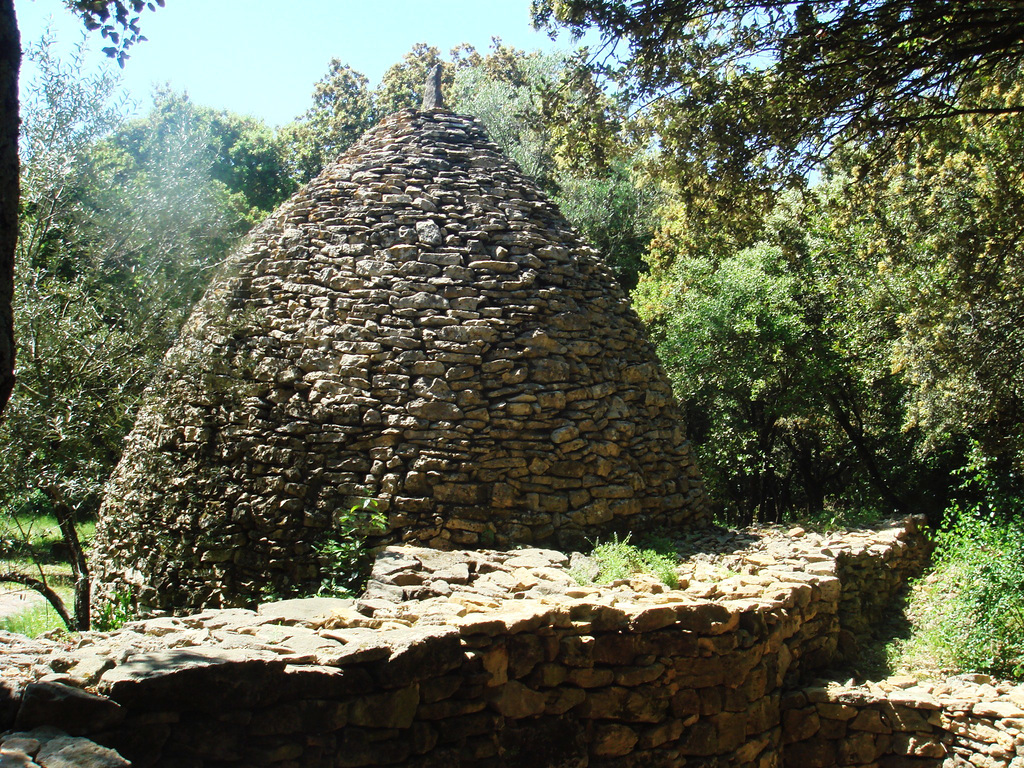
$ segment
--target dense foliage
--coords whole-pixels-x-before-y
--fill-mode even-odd
[[[676,385],[711,490],[724,516],[741,523],[798,514],[832,517],[851,511],[926,511],[943,530],[937,568],[915,611],[923,624],[919,640],[948,667],[1021,675],[1021,505],[1024,458],[1021,228],[1024,30],[1016,3],[872,0],[801,2],[535,0],[537,22],[600,31],[605,45],[585,62],[590,73],[611,79],[631,104],[630,131],[660,148],[647,168],[670,191],[634,297]]]
[[[66,532],[77,588],[76,624],[85,625],[88,612],[88,581],[84,558],[73,532],[75,523],[97,511],[104,482],[117,461],[142,391],[211,273],[235,241],[261,216],[260,204],[272,205],[282,196],[283,160],[268,170],[268,129],[248,119],[194,107],[184,97],[161,93],[147,118],[125,123],[121,107],[110,99],[117,87],[109,74],[83,75],[81,61],[60,62],[47,41],[29,50],[40,71],[24,105],[21,225],[16,274],[16,329],[20,344],[17,387],[0,427],[0,539],[19,538],[10,528],[28,512],[52,513]],[[29,578],[23,568],[7,576]]]
[[[682,0],[634,4],[597,0],[542,0],[534,4],[537,21],[582,30],[593,24],[604,36],[605,46],[586,61],[591,74],[612,79],[633,110],[629,131],[659,146],[646,168],[669,192],[635,298],[687,407],[690,429],[716,498],[737,523],[844,506],[867,506],[882,511],[922,507],[936,514],[958,494],[949,472],[971,460],[971,451],[1001,465],[1005,483],[1018,482],[1023,464],[1019,383],[1024,357],[1019,337],[1019,164],[1021,27],[1007,3],[897,3],[881,0],[792,3]]]
[[[977,507],[969,510],[954,509],[947,529],[940,534],[932,571],[916,592],[908,611],[918,631],[897,649],[897,665],[939,673],[974,671],[989,673],[1003,678],[1024,679],[1024,527],[1019,520],[1001,523],[990,516],[990,510]]]
[[[80,77],[80,63],[61,64],[45,45],[32,51],[41,71],[24,116],[22,223],[18,262],[17,320],[22,349],[19,364],[20,384],[2,426],[4,446],[0,502],[5,508],[40,491],[50,497],[58,490],[74,507],[95,508],[100,486],[119,455],[121,441],[133,417],[134,403],[214,266],[259,213],[247,196],[265,194],[259,183],[249,183],[246,193],[234,192],[216,177],[220,158],[239,146],[227,115],[198,114],[185,99],[168,94],[159,97],[153,111],[143,120],[124,124],[117,107],[107,101],[114,88],[108,76]]]
[[[829,155],[839,141],[885,139],[890,130],[958,114],[1019,113],[1020,103],[994,106],[976,98],[976,83],[1012,84],[1024,57],[1024,27],[1017,3],[949,0],[821,0],[813,2],[722,0],[662,0],[632,4],[618,0],[533,0],[535,19],[539,24],[563,24],[579,33],[596,26],[606,44],[593,60],[614,75],[635,101],[656,101],[647,115],[656,123],[668,154],[685,168],[708,162],[717,174],[757,177],[766,172],[791,172]]]

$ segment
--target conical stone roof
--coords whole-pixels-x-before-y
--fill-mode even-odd
[[[100,513],[93,564],[102,591],[129,589],[142,604],[165,610],[249,604],[263,595],[315,589],[319,579],[316,548],[338,512],[371,497],[388,517],[387,539],[444,548],[576,543],[615,532],[704,523],[703,490],[671,390],[642,326],[599,254],[585,244],[538,188],[503,157],[475,119],[439,110],[398,112],[374,129],[254,231],[201,300],[149,389]]]

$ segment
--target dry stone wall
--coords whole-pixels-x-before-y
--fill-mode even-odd
[[[386,539],[442,548],[581,543],[585,537],[654,526],[685,527],[707,520],[703,492],[670,386],[638,319],[598,253],[586,246],[539,189],[504,158],[476,120],[443,112],[406,112],[388,118],[256,230],[204,296],[150,388],[101,512],[93,565],[105,594],[127,589],[145,606],[170,609],[254,605],[264,595],[314,588],[320,576],[314,547],[337,515],[364,497],[374,499],[389,521]]]
[[[783,697],[783,767],[788,768],[831,768],[835,766],[869,766],[873,768],[1024,768],[1024,686],[997,682],[984,675],[971,675],[930,683],[907,678],[893,678],[864,685],[825,684],[791,692]]]
[[[853,583],[873,568],[840,568],[840,559],[863,564],[862,554],[905,574],[920,569],[928,554],[927,544],[910,521],[886,529],[839,535],[701,532],[690,539],[699,550],[680,568],[681,589],[670,590],[643,577],[602,585],[579,585],[565,574],[571,558],[550,550],[527,549],[510,552],[442,552],[410,547],[391,548],[378,560],[374,589],[360,600],[317,598],[135,622],[115,634],[85,633],[74,647],[54,648],[45,667],[25,649],[8,686],[8,727],[24,730],[49,725],[115,750],[137,767],[348,766],[775,766],[808,735],[792,736],[794,690],[807,699],[801,681],[839,659],[843,615],[870,623],[877,617],[855,615],[844,595],[868,594],[874,585]],[[396,591],[419,590],[418,599],[396,599]]]

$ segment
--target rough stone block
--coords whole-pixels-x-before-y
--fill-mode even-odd
[[[27,730],[43,725],[56,727],[72,735],[80,735],[108,729],[120,723],[125,715],[123,710],[115,701],[57,682],[30,683],[24,691],[15,724],[16,728]]]

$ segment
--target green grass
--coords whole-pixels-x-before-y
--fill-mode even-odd
[[[73,600],[71,587],[73,582],[72,570],[67,559],[68,554],[56,517],[43,513],[15,515],[0,515],[0,571],[14,571],[45,580],[64,599],[69,611]],[[48,603],[36,604],[24,611],[0,619],[0,629],[32,636],[64,626],[59,616]],[[82,546],[87,546],[95,531],[95,521],[87,521],[76,525]],[[21,585],[0,582],[0,593],[23,590]]]
[[[0,555],[8,559],[33,558],[41,562],[63,561],[64,550],[63,539],[59,526],[55,517],[49,514],[38,514],[4,515],[0,516]],[[95,521],[83,521],[76,525],[80,539],[84,545],[92,538],[96,526]]]
[[[41,571],[48,578],[59,584],[70,583],[71,570],[67,560],[68,553],[58,523],[52,515],[44,514],[29,515],[10,515],[0,516],[0,570],[14,570],[38,575]],[[86,521],[76,525],[82,546],[87,547],[94,534],[96,525],[94,521]]]
[[[64,622],[48,602],[34,604],[25,610],[0,619],[0,630],[35,637],[45,632],[57,629],[62,630],[66,629]],[[70,595],[63,595],[66,601],[71,600]]]
[[[678,579],[676,568],[679,558],[668,541],[651,542],[652,546],[642,549],[630,543],[630,535],[620,541],[616,534],[611,541],[596,543],[590,556],[597,562],[599,570],[594,583],[605,584],[621,579],[627,579],[638,573],[646,573],[654,576],[671,589],[678,587]],[[571,573],[578,581],[587,579],[580,573]]]

